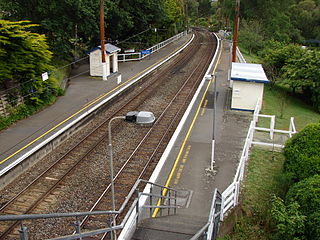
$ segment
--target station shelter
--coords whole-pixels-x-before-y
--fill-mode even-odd
[[[261,64],[237,63],[232,63],[231,71],[229,76],[230,84],[231,89],[232,87],[232,92],[231,109],[234,110],[250,111],[254,111],[257,103],[258,99],[262,100],[263,98],[264,84],[269,83],[269,81],[263,69]]]
[[[105,43],[106,56],[107,76],[118,72],[118,54],[121,50],[121,49],[109,43],[107,43],[106,45]],[[102,76],[103,74],[102,67],[101,46],[92,49],[87,52],[88,55],[89,53],[90,65],[90,76]]]

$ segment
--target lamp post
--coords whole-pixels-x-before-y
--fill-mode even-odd
[[[142,125],[150,125],[154,123],[155,119],[154,115],[152,112],[140,111],[141,112],[135,111],[130,111],[132,112],[128,112],[125,116],[118,116],[114,117],[109,121],[108,126],[108,135],[109,145],[108,143],[109,151],[109,159],[110,169],[111,187],[112,207],[112,211],[115,211],[115,200],[114,181],[113,162],[113,157],[112,142],[111,125],[112,121],[118,119],[122,119],[128,122],[130,122]],[[116,226],[116,223],[115,216],[113,213],[113,226]],[[113,239],[117,239],[116,235],[115,230],[113,233]]]

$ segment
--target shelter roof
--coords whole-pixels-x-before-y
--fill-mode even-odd
[[[232,63],[231,76],[231,80],[238,81],[254,82],[259,83],[269,83],[269,81],[263,69],[261,64],[240,63],[239,63]]]
[[[107,54],[110,54],[121,51],[121,49],[109,43],[106,43],[105,45],[105,49]],[[86,54],[89,54],[94,51],[99,50],[101,49],[101,45],[98,46],[86,52]]]

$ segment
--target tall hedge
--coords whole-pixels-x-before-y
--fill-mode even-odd
[[[320,175],[315,175],[315,176],[305,179],[293,185],[289,190],[286,196],[286,204],[289,205],[297,202],[300,206],[300,212],[307,217],[306,221],[306,225],[305,236],[307,236],[307,239],[320,239],[320,232],[319,228],[320,220]]]
[[[310,177],[316,174],[320,174],[320,123],[315,124],[311,124],[306,126],[302,131],[298,133],[292,138],[287,141],[284,150],[285,159],[284,168],[285,172],[290,173],[295,181],[299,181],[306,178]]]

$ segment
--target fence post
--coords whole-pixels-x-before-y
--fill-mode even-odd
[[[235,182],[234,185],[235,185],[234,200],[233,199],[234,203],[234,207],[237,205],[238,201],[239,187],[239,182]]]
[[[76,234],[80,234],[81,232],[80,226],[80,222],[81,221],[77,220],[74,222],[75,230]],[[81,240],[83,238],[80,237],[79,239]]]
[[[150,211],[150,217],[152,217],[152,206],[151,208],[152,204],[152,198],[153,190],[153,186],[151,183],[150,192],[150,196],[149,200],[150,206],[149,213]]]
[[[275,115],[273,115],[271,116],[270,127],[270,139],[273,140],[274,133],[275,121]]]
[[[136,226],[138,226],[139,218],[139,196],[140,198],[139,193],[139,189],[138,188],[135,190],[136,194],[137,201],[136,204]]]
[[[222,193],[221,195],[221,208],[220,212],[221,210],[220,217],[220,221],[223,221],[224,215],[224,203],[225,199]]]
[[[18,230],[20,234],[20,240],[28,240],[28,238],[27,227],[24,227],[22,223],[21,224],[20,229]]]

